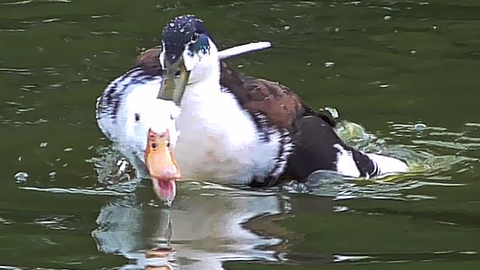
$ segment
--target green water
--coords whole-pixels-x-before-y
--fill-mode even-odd
[[[480,265],[480,181],[478,157],[480,153],[480,121],[477,103],[480,98],[480,4],[477,0],[387,1],[214,1],[30,0],[24,1],[0,0],[0,141],[1,159],[0,198],[0,269],[141,269],[145,250],[164,245],[169,237],[175,252],[168,258],[174,269],[370,269],[478,269]],[[314,108],[335,107],[342,118],[362,125],[376,140],[350,141],[365,149],[391,151],[407,157],[418,166],[418,173],[378,182],[356,181],[332,181],[313,191],[290,184],[281,190],[255,191],[184,182],[171,209],[160,207],[147,183],[130,192],[102,184],[91,160],[102,155],[101,147],[110,145],[97,128],[94,116],[94,102],[109,82],[129,68],[138,52],[159,44],[163,27],[173,16],[192,12],[205,20],[206,26],[222,48],[255,40],[270,40],[274,49],[233,59],[229,62],[245,73],[281,82],[296,91]],[[28,173],[27,179],[14,178],[18,172]],[[157,259],[152,265],[167,264],[167,259]],[[111,163],[102,160],[104,168]]]

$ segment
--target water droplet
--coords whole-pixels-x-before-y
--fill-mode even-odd
[[[118,162],[117,165],[119,165],[119,172],[123,173],[126,172],[127,166],[128,166],[128,162],[126,160],[122,160]]]
[[[41,148],[45,148],[48,144],[48,142],[41,142],[40,145]]]
[[[13,224],[12,223],[12,222],[0,217],[0,224],[7,225]]]
[[[420,123],[418,123],[414,125],[414,129],[417,131],[423,131],[427,128],[426,124]]]
[[[48,173],[48,174],[51,180],[54,180],[56,176],[57,172],[53,171],[51,172]]]
[[[334,212],[345,212],[349,211],[349,208],[346,206],[335,206],[334,208]]]
[[[382,84],[378,87],[383,88],[387,88],[390,86],[387,84]]]
[[[148,203],[148,207],[149,206],[157,208],[161,206],[162,205],[159,205],[156,201],[152,200]]]
[[[27,180],[29,176],[28,173],[24,172],[17,172],[14,177],[17,183],[25,183]]]
[[[69,152],[73,151],[73,148],[69,147],[67,148],[66,149],[65,147],[64,152]]]
[[[286,25],[283,27],[284,31],[288,31],[290,28],[290,26],[288,25]]]
[[[325,67],[328,68],[332,67],[336,64],[334,62],[328,61],[329,62],[325,62]]]
[[[391,16],[387,15],[388,16],[384,16],[384,20],[387,21],[391,19]]]
[[[410,53],[412,54],[416,54],[416,51],[415,50],[411,50]]]

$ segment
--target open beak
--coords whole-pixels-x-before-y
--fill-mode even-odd
[[[150,129],[148,133],[147,147],[145,151],[145,162],[148,170],[151,177],[154,189],[158,197],[162,200],[171,203],[175,197],[176,193],[176,186],[175,181],[181,180],[181,174],[175,159],[173,155],[172,148],[170,144],[170,136],[168,130],[164,133],[160,134],[154,132]]]
[[[173,64],[168,63],[168,61],[164,61],[165,65],[163,68],[164,72],[160,90],[158,97],[160,99],[169,100],[173,100],[179,106],[187,84],[189,79],[190,71],[187,71],[184,62],[183,57],[181,57]]]

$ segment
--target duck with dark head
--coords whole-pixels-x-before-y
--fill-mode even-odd
[[[174,151],[184,179],[207,180],[228,184],[238,184],[260,186],[271,186],[276,184],[283,178],[306,180],[307,176],[316,170],[330,170],[349,177],[372,177],[385,174],[404,172],[408,171],[407,163],[394,158],[375,154],[366,154],[348,145],[339,138],[335,131],[335,121],[326,113],[316,112],[305,103],[301,98],[288,88],[278,83],[237,73],[225,63],[219,60],[217,46],[200,19],[192,15],[176,17],[164,27],[162,43],[163,49],[159,57],[165,76],[158,96],[161,99],[174,101],[181,109],[175,125],[180,133]]]

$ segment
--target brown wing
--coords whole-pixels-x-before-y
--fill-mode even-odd
[[[154,76],[163,74],[163,69],[160,63],[159,57],[161,52],[161,48],[159,47],[155,47],[144,52],[137,57],[134,63],[134,66],[141,67],[144,71],[150,75],[154,75]]]
[[[285,86],[279,83],[247,76],[240,74],[228,67],[226,63],[222,62],[221,67],[221,85],[225,87],[235,95],[242,106],[248,110],[252,114],[258,112],[262,113],[268,119],[271,124],[281,128],[285,128],[291,131],[296,120],[300,117],[308,115],[318,115],[327,122],[331,126],[335,125],[333,118],[321,113],[317,114],[311,108],[306,105],[302,99],[291,90]]]
[[[226,63],[221,61],[221,77],[220,84],[230,90],[237,98],[240,104],[252,114],[260,112],[268,119],[271,124],[281,128],[292,129],[295,120],[302,116],[317,114],[331,126],[335,126],[335,122],[330,115],[322,113],[316,113],[304,103],[302,99],[287,87],[276,82],[256,78],[240,74],[228,67]],[[139,55],[135,61],[135,66],[141,67],[143,71],[153,76],[162,75],[163,70],[159,60],[161,49],[159,46],[148,50]]]

